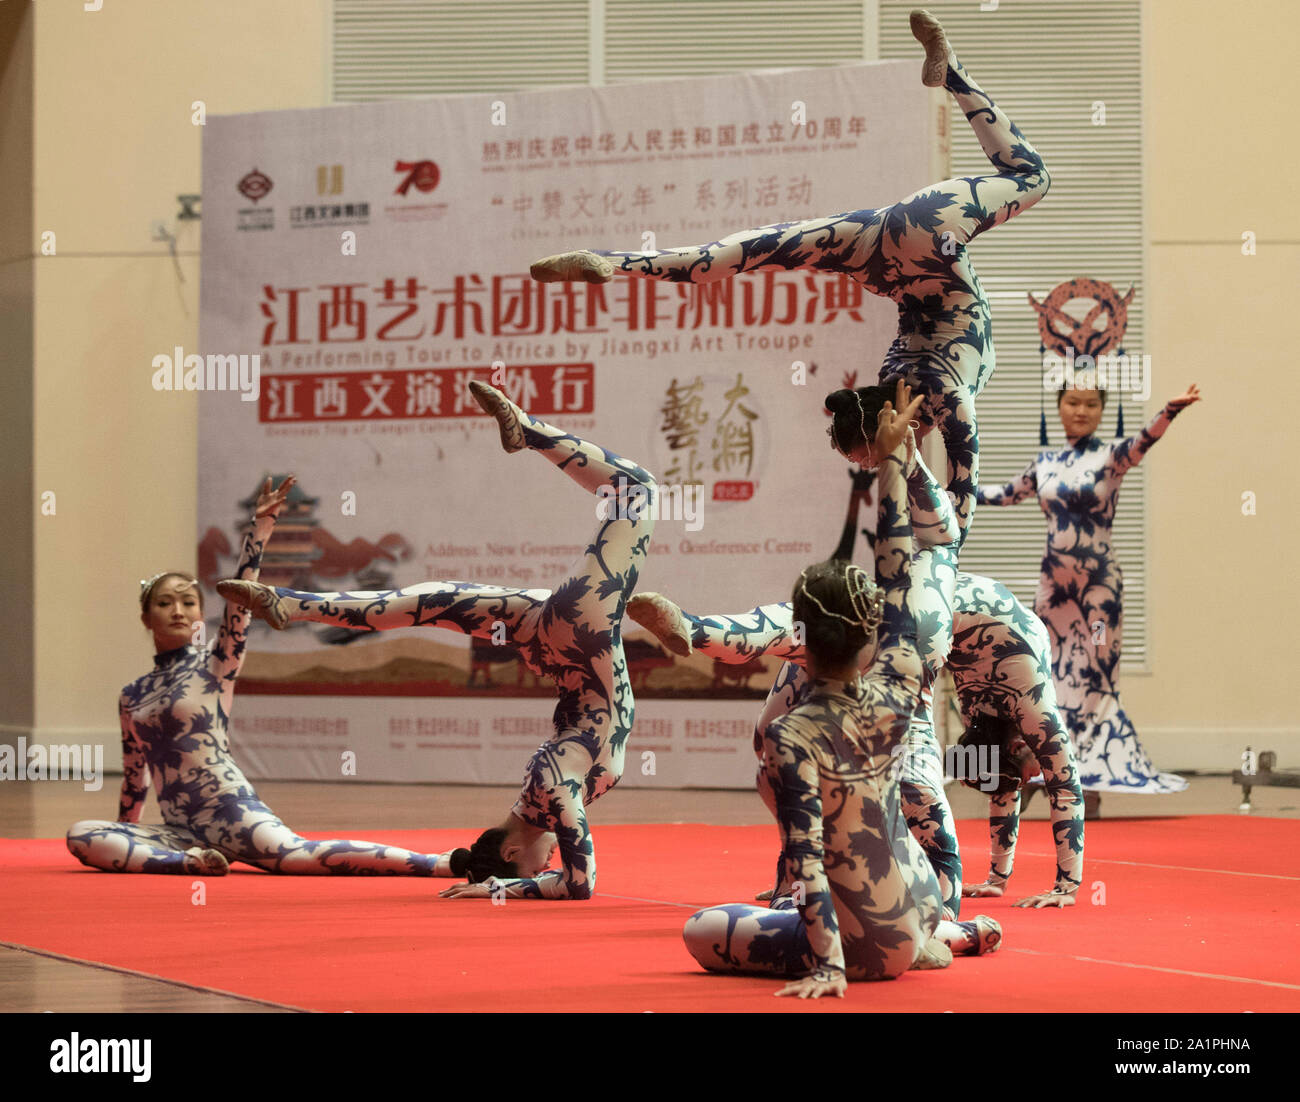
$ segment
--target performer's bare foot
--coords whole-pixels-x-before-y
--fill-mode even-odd
[[[185,874],[205,876],[225,876],[229,870],[229,864],[226,858],[217,850],[210,848],[193,847],[185,851]]]
[[[497,420],[499,426],[501,443],[504,449],[509,453],[521,451],[526,447],[521,410],[496,388],[477,380],[471,380],[469,384],[470,391],[482,409]]]
[[[283,630],[289,623],[288,612],[275,590],[258,582],[239,580],[224,580],[217,583],[217,593],[228,601],[247,609],[255,616],[267,623],[276,630]]]
[[[910,18],[910,27],[914,37],[924,46],[927,53],[922,72],[922,83],[928,87],[944,87],[949,66],[955,64],[955,58],[942,27],[938,20],[925,9],[911,11]]]
[[[605,258],[585,250],[580,250],[546,257],[532,264],[529,271],[532,278],[541,282],[575,282],[580,281],[595,284],[604,284],[613,277],[614,265]]]
[[[948,946],[936,938],[930,938],[921,948],[910,970],[934,970],[948,967],[953,962],[953,954]]]
[[[686,620],[680,608],[674,603],[657,593],[648,592],[634,595],[627,602],[626,614],[634,621],[648,630],[671,651],[681,657],[688,657],[692,653],[691,634]]]

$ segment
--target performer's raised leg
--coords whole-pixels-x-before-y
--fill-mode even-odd
[[[949,179],[925,188],[889,207],[858,210],[800,222],[778,223],[742,231],[704,245],[649,251],[584,250],[545,258],[532,265],[532,275],[542,281],[601,281],[618,273],[678,282],[708,283],[755,270],[808,268],[846,273],[878,294],[901,298],[900,284],[936,278],[934,258],[955,255],[946,243],[963,244],[1035,203],[1047,190],[1051,182],[1041,157],[987,93],[977,85],[951,51],[941,26],[926,11],[912,14],[912,31],[927,50],[925,82],[944,85],[962,108],[997,174]]]
[[[386,591],[314,593],[244,581],[223,581],[216,587],[222,596],[249,609],[276,629],[298,620],[330,623],[358,630],[382,631],[405,627],[440,627],[481,638],[500,638],[502,628],[511,642],[522,643],[532,639],[553,595],[551,590],[516,588],[457,581],[433,581]],[[612,518],[588,553],[585,565],[595,568],[602,587],[623,595],[608,608],[621,619],[626,594],[635,584],[636,572],[621,580],[601,562],[616,550],[632,554],[632,545],[618,549],[609,545],[636,532],[637,562],[644,558],[649,539],[643,524],[627,523],[627,517],[650,519],[656,490],[653,478],[638,465],[524,413],[495,389],[474,381],[470,387],[479,403],[500,422],[503,446],[509,451],[531,449],[543,455],[586,489],[602,497],[605,515]]]
[[[522,445],[538,451],[599,499],[594,538],[542,608],[535,634],[524,647],[534,663],[556,683],[561,695],[555,713],[556,735],[539,748],[528,764],[520,796],[512,810],[513,816],[534,829],[556,834],[563,864],[562,893],[567,898],[587,898],[594,887],[596,861],[584,806],[614,786],[622,776],[627,742],[634,718],[634,702],[621,640],[621,621],[648,552],[657,509],[657,485],[654,477],[635,463],[527,415],[503,395],[482,384],[470,384],[482,407],[498,419],[507,451]],[[509,894],[554,896],[557,886],[534,878],[514,881]]]

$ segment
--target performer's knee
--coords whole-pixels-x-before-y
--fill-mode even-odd
[[[602,502],[598,515],[603,519],[613,516],[631,521],[634,526],[640,528],[652,528],[655,520],[664,506],[661,489],[653,475],[631,461],[626,460],[618,468],[618,474],[611,477],[611,485],[600,488],[600,495],[608,500]]]
[[[698,911],[687,920],[683,930],[683,938],[687,949],[702,967],[716,971],[726,970],[726,962],[719,952],[726,938],[731,919],[725,907],[712,907]]]
[[[110,829],[117,824],[104,820],[85,820],[74,823],[67,832],[67,842],[70,848],[74,842],[95,831]]]
[[[1023,174],[1024,181],[1029,185],[1028,190],[1019,197],[1021,211],[1035,204],[1049,192],[1051,184],[1051,176],[1041,158],[1035,158],[1036,163],[1033,167]]]
[[[659,487],[656,477],[638,464],[631,460],[624,460],[627,465],[625,472],[628,480],[635,482],[647,489],[653,491]]]
[[[110,830],[115,824],[102,820],[87,820],[74,823],[69,829],[66,836],[66,845],[71,855],[87,867],[111,870],[112,866],[105,853],[103,844],[111,835],[99,833],[100,846],[92,845],[92,837],[95,833]]]

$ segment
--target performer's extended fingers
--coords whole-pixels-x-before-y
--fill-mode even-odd
[[[1074,893],[1057,892],[1053,890],[1024,898],[1013,905],[1018,908],[1026,908],[1041,909],[1047,907],[1066,907],[1075,905],[1076,898]]]
[[[485,884],[461,883],[450,886],[438,893],[442,898],[470,898],[484,896],[490,894]]]

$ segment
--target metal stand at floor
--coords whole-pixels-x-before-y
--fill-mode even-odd
[[[1258,754],[1258,767],[1246,773],[1241,770],[1233,771],[1232,782],[1241,786],[1243,793],[1239,811],[1244,814],[1248,814],[1252,811],[1251,794],[1253,787],[1266,786],[1300,788],[1300,770],[1280,770],[1276,768],[1276,753],[1268,751]]]

